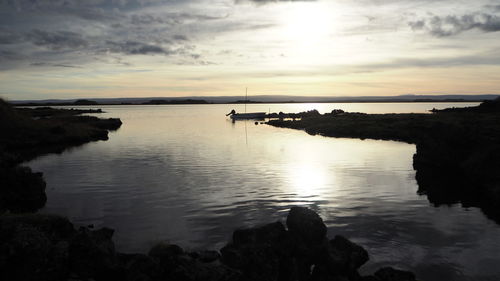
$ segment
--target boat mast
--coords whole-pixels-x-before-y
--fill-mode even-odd
[[[245,114],[246,112],[247,98],[248,87],[246,87],[245,103]]]

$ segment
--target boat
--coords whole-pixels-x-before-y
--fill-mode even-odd
[[[266,112],[254,112],[252,113],[232,113],[230,114],[230,118],[234,120],[253,119],[262,119],[266,118]]]
[[[267,115],[266,112],[257,112],[247,113],[246,110],[246,104],[248,92],[248,88],[246,88],[245,103],[245,113],[235,113],[237,112],[233,109],[230,113],[226,114],[226,116],[231,116],[229,117],[233,120],[243,120],[256,119],[261,120],[265,119]]]

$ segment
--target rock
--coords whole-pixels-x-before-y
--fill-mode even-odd
[[[373,276],[363,276],[359,278],[359,281],[380,281],[377,277]]]
[[[351,272],[356,270],[369,260],[368,252],[362,247],[350,241],[346,238],[342,236],[338,235],[334,237],[334,239],[330,240],[329,254],[330,260],[333,264],[333,266],[339,268],[343,271],[347,272]]]
[[[283,238],[286,233],[285,227],[282,223],[278,221],[278,222],[267,224],[263,226],[254,228],[242,229],[237,230],[233,232],[233,244],[245,244],[262,243],[271,244],[276,242]]]
[[[190,276],[193,276],[193,280],[200,281],[236,281],[243,280],[241,272],[237,271],[226,266],[218,262],[207,264],[209,263],[195,262],[189,266],[189,270],[194,273]]]
[[[23,212],[33,212],[43,207],[47,200],[45,192],[46,184],[41,173],[34,173],[29,167],[15,166],[17,167],[4,168],[0,168],[0,210],[5,209],[18,213]]]
[[[322,243],[325,237],[327,230],[326,226],[321,218],[318,214],[311,210],[307,208],[303,207],[292,207],[287,217],[286,223],[289,231],[292,235],[298,238],[303,242],[309,245]]]
[[[5,215],[0,217],[0,280],[64,280],[69,276],[68,255],[68,249],[69,245],[66,239],[70,239],[75,232],[71,223],[65,218],[48,215],[40,215]]]
[[[0,280],[18,281],[60,281],[76,280],[145,281],[167,280],[186,281],[251,281],[255,280],[272,281],[372,281],[415,281],[413,273],[388,268],[384,268],[376,272],[374,276],[359,277],[357,269],[368,260],[368,255],[362,247],[341,236],[337,236],[329,242],[324,236],[321,240],[310,240],[305,231],[305,225],[309,225],[313,230],[321,229],[322,221],[312,210],[300,208],[290,212],[289,221],[295,234],[286,230],[282,223],[277,222],[253,228],[236,230],[233,234],[233,241],[221,249],[221,255],[216,251],[201,251],[188,254],[177,245],[162,243],[155,245],[147,254],[116,254],[112,238],[114,230],[107,228],[92,231],[82,226],[77,232],[71,223],[65,218],[47,215],[0,215]]]
[[[207,263],[213,262],[220,259],[221,256],[219,252],[215,251],[207,250],[203,250],[205,251],[193,252],[188,255],[193,258],[202,262]]]
[[[93,277],[99,280],[112,280],[113,276],[116,276],[116,272],[117,264],[114,244],[112,240],[113,230],[108,228],[104,228],[93,231],[82,227],[70,242],[69,253],[70,269],[81,277],[88,278]]]
[[[375,272],[374,276],[378,278],[379,281],[414,281],[416,280],[415,276],[412,272],[399,270],[395,269],[391,267],[385,267],[380,269]]]
[[[146,255],[142,254],[118,254],[118,258],[120,265],[120,270],[121,280],[126,281],[140,281],[159,280],[159,268],[158,264],[154,262],[152,258]]]
[[[39,231],[32,226],[26,225],[19,225],[11,234],[7,240],[3,240],[0,246],[0,280],[38,280],[44,278],[39,275],[45,275],[45,269],[49,262],[49,255],[51,247],[50,241],[44,233]]]
[[[233,234],[233,241],[221,249],[222,261],[227,266],[241,271],[245,280],[290,280],[285,278],[286,275],[290,275],[293,270],[291,266],[291,261],[287,243],[289,241],[287,233],[282,223],[276,222],[277,223],[268,224],[260,227],[236,230]]]
[[[184,250],[180,247],[176,245],[172,244],[164,243],[158,243],[158,244],[151,248],[148,254],[150,256],[154,258],[163,259],[169,259],[174,257],[180,255],[184,254]]]

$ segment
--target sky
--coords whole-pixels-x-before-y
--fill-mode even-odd
[[[500,0],[455,1],[449,0],[309,0],[301,1],[265,0],[0,0],[0,96],[11,100],[125,97],[236,96],[244,95],[246,86],[250,95],[351,96],[387,96],[405,94],[500,94]]]

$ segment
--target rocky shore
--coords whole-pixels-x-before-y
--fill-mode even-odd
[[[327,239],[327,229],[321,218],[312,210],[302,207],[292,207],[286,219],[286,226],[279,221],[261,226],[234,231],[231,241],[219,251],[205,251],[189,252],[174,244],[160,243],[151,248],[148,254],[124,254],[116,251],[112,240],[113,230],[106,228],[95,230],[83,227],[76,229],[66,218],[47,215],[0,215],[0,279],[13,281],[22,280],[52,281],[65,280],[147,281],[152,280],[199,281],[223,280],[228,281],[321,281],[325,280],[366,281],[416,281],[413,273],[388,267],[379,269],[371,276],[361,276],[357,270],[370,259],[367,251],[360,246],[341,236],[336,236],[332,239]]]
[[[392,140],[416,144],[416,151],[413,161],[420,194],[426,194],[430,202],[437,205],[444,204],[461,203],[465,206],[478,206],[490,218],[500,224],[500,172],[500,113],[500,98],[493,101],[487,101],[475,107],[434,110],[432,114],[377,114],[349,113],[338,110],[322,115],[315,111],[294,115],[294,119],[278,119],[269,121],[268,124],[273,126],[304,130],[309,134],[335,137]]]
[[[7,211],[14,212],[31,212],[43,207],[46,201],[45,188],[45,182],[41,173],[33,173],[29,167],[22,166],[19,164],[44,154],[51,153],[59,153],[70,147],[77,146],[92,141],[107,140],[109,131],[118,129],[122,124],[120,120],[115,118],[105,119],[89,116],[79,116],[84,113],[100,113],[100,110],[83,110],[43,108],[13,108],[6,102],[0,99],[0,214]]]

